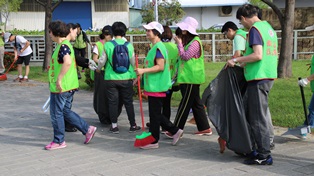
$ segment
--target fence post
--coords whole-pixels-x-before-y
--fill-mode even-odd
[[[216,58],[216,52],[215,37],[215,33],[212,33],[212,61],[215,62],[216,62],[215,56]]]
[[[298,31],[296,30],[294,30],[294,39],[293,37],[294,41],[293,54],[293,59],[296,60],[297,60],[297,55],[298,57],[297,53],[297,49],[298,37],[297,33],[298,35]]]

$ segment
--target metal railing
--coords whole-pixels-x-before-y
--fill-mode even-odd
[[[204,47],[204,56],[206,61],[211,61],[216,62],[223,61],[231,56],[233,52],[233,42],[225,38],[222,33],[214,32],[209,33],[199,33]],[[310,58],[314,53],[313,44],[314,46],[314,38],[313,31],[309,32],[304,30],[294,30],[294,34],[293,53],[292,57],[294,60],[301,59],[306,59]],[[31,62],[43,62],[45,55],[45,41],[44,36],[24,36],[31,44],[33,51]],[[140,59],[142,59],[146,56],[148,49],[149,41],[145,39],[145,34],[132,34],[125,37],[134,45],[135,51],[139,56]],[[5,44],[5,52],[13,52],[13,47],[9,44]],[[92,43],[98,40],[98,35],[90,35],[88,36]],[[88,45],[87,51],[88,55],[87,57],[90,58],[91,54],[91,47]],[[281,36],[279,31],[277,31],[278,36]],[[277,37],[281,43],[281,37]],[[305,48],[304,45],[309,45]],[[222,46],[224,46],[222,50]]]

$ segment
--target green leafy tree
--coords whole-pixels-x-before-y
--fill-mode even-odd
[[[181,20],[185,13],[182,8],[180,2],[177,0],[164,0],[159,4],[158,9],[158,17],[159,21],[161,24],[170,25],[174,22],[179,22],[177,21]],[[154,8],[151,4],[147,4],[143,9],[146,9],[141,11],[142,17],[143,17],[143,21],[144,23],[148,23],[155,20],[154,15]]]
[[[20,9],[20,5],[22,2],[22,0],[0,0],[0,7],[1,15],[4,19],[5,20],[4,23],[4,30],[6,30],[7,22],[11,11],[12,12],[16,12]]]
[[[53,43],[49,35],[49,31],[48,26],[49,24],[52,20],[52,14],[54,10],[63,0],[36,0],[36,2],[43,6],[45,9],[45,48],[45,55],[43,65],[43,71],[48,71],[49,64],[51,57],[53,49]]]

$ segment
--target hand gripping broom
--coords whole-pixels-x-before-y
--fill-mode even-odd
[[[141,147],[150,144],[155,141],[155,139],[151,134],[151,132],[146,132],[145,130],[144,119],[144,115],[142,101],[140,82],[141,80],[139,74],[137,77],[138,91],[138,93],[140,105],[140,109],[142,124],[142,129],[143,131],[141,135],[136,135],[136,138],[134,143],[134,147]],[[136,67],[138,70],[138,57],[136,54]]]

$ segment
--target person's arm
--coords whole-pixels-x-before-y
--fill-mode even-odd
[[[96,70],[98,73],[102,68],[102,66],[103,68],[107,61],[107,55],[105,51],[104,51],[102,55],[99,59],[98,62],[98,66]]]
[[[13,45],[14,53],[14,60],[15,62],[18,58],[17,52],[17,48]],[[11,46],[12,46],[12,45],[11,44]]]
[[[30,47],[30,43],[27,39],[26,42],[24,46],[20,51],[20,53],[24,52],[29,45]]]
[[[57,88],[61,93],[62,91],[62,80],[65,74],[67,73],[70,68],[72,63],[72,59],[70,55],[71,54],[65,54],[63,57],[63,61],[62,65],[61,70],[57,78],[57,82],[56,83]]]
[[[194,57],[201,54],[201,50],[200,43],[198,41],[194,41],[188,48],[185,52],[182,42],[180,42],[178,43],[178,47],[180,58],[183,60],[189,60]]]
[[[161,50],[157,50],[155,61],[155,65],[153,67],[147,68],[140,68],[136,69],[136,71],[138,75],[142,75],[144,73],[152,73],[159,72],[164,70],[164,64],[165,60],[164,57],[160,51]]]
[[[93,50],[93,55],[92,59],[96,62],[94,63],[98,63],[99,59],[98,60],[99,56],[99,51],[97,45],[94,45]]]
[[[236,58],[242,56],[242,52],[245,51],[245,47],[246,41],[243,37],[239,35],[235,35],[233,42],[234,42],[234,51],[235,51],[232,57],[232,58]]]
[[[92,46],[88,38],[86,33],[83,31],[82,30],[83,36],[84,41],[90,45],[91,46]]]
[[[132,58],[131,56],[130,62],[134,69],[135,63],[135,54],[133,52]]]

